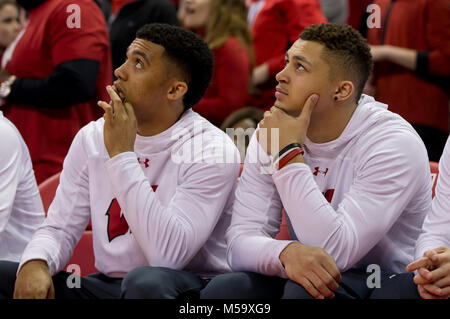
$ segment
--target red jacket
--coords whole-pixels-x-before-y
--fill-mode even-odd
[[[322,12],[319,0],[265,0],[265,4],[257,15],[251,28],[253,39],[253,46],[255,57],[256,67],[267,61],[269,68],[270,79],[262,86],[263,90],[262,97],[248,96],[248,104],[264,108],[270,108],[273,104],[275,100],[274,96],[276,83],[275,79],[275,75],[283,69],[285,64],[285,55],[288,48],[298,39],[301,32],[309,25],[322,23],[327,21]]]
[[[395,46],[414,49],[422,53],[428,61],[428,76],[419,75],[415,72],[388,62],[377,63],[374,74],[376,79],[376,99],[389,105],[390,110],[399,114],[411,123],[426,125],[448,132],[448,116],[449,96],[443,88],[450,75],[450,6],[448,0],[398,0],[393,2],[390,16],[388,22],[384,43]],[[382,29],[368,29],[368,40],[370,44],[380,44]],[[381,26],[383,26],[390,0],[378,0],[374,2],[380,6],[382,19]],[[436,77],[431,79],[427,76]]]
[[[230,37],[221,48],[213,50],[214,58],[214,68],[212,81],[204,96],[200,101],[193,109],[207,119],[216,126],[220,126],[224,119],[234,111],[245,106],[249,78],[251,66],[249,57],[245,48],[236,38]]]

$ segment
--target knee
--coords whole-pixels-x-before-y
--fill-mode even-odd
[[[272,290],[272,287],[260,287],[263,286],[268,286],[269,279],[265,276],[250,272],[234,272],[231,273],[219,275],[213,278],[201,292],[199,297],[202,299],[244,299],[267,298],[267,291]]]
[[[159,267],[143,266],[145,267],[139,267],[129,272],[125,277],[122,283],[122,298],[141,299],[169,299],[174,298],[167,283],[171,276],[167,273],[165,268]]]
[[[284,291],[282,299],[314,299],[307,291],[304,287],[297,283],[291,280],[288,280],[284,288]]]

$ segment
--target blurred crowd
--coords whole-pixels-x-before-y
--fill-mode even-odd
[[[134,38],[137,30],[145,24],[155,22],[179,25],[195,32],[204,38],[214,55],[214,71],[212,81],[204,97],[193,109],[222,130],[242,128],[238,131],[230,131],[244,159],[246,147],[265,110],[269,109],[275,101],[276,74],[284,68],[286,51],[308,25],[329,22],[350,25],[368,39],[375,65],[364,92],[389,105],[389,109],[409,121],[425,142],[430,160],[438,161],[447,139],[449,127],[450,27],[448,0],[257,0],[7,0],[0,0],[0,51],[1,61],[0,82],[1,111],[17,126],[29,149],[38,184],[61,170],[64,158],[73,138],[79,129],[103,114],[95,102],[107,99],[105,87],[113,81],[113,71],[125,61],[127,48]]]

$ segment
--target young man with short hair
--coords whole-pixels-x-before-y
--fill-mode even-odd
[[[372,285],[367,285],[368,266],[375,264],[381,279],[391,273],[400,272],[413,258],[415,244],[425,215],[431,204],[431,179],[426,150],[420,138],[409,124],[399,116],[386,110],[387,106],[361,94],[372,65],[369,47],[360,34],[347,25],[320,24],[307,27],[286,54],[286,66],[277,76],[276,101],[271,110],[266,112],[250,144],[233,208],[232,223],[227,233],[228,261],[235,273],[216,276],[202,292],[202,298],[320,298],[347,297],[367,298],[370,294]],[[281,211],[284,206],[292,240],[275,240],[281,221]],[[266,168],[267,164],[275,166],[272,170]]]
[[[107,88],[112,102],[99,101],[99,105],[105,110],[104,118],[85,126],[77,135],[65,160],[59,186],[45,222],[38,230],[24,252],[20,264],[0,263],[0,296],[22,298],[176,298],[181,296],[198,294],[211,276],[230,271],[226,261],[225,231],[230,221],[229,214],[224,213],[228,208],[239,171],[239,154],[231,140],[221,131],[190,109],[202,97],[210,82],[213,64],[212,52],[201,39],[190,31],[164,24],[150,24],[140,29],[128,49],[126,62],[114,72],[118,80]],[[92,222],[95,267],[101,272],[81,278],[81,288],[68,289],[66,282],[69,273],[61,271],[68,261],[90,218]],[[231,164],[223,163],[223,154],[234,158]]]

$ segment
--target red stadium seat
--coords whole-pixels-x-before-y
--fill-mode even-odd
[[[276,235],[275,239],[280,240],[290,240],[289,231],[288,233],[288,228],[285,216],[285,211],[286,210],[282,209],[282,222],[280,226],[280,232]]]
[[[91,222],[90,220],[88,226],[74,250],[72,257],[68,264],[75,264],[80,267],[81,275],[84,276],[91,273],[97,272],[99,271],[95,269],[94,264],[95,259],[94,257],[92,239]],[[54,198],[57,188],[59,184],[60,172],[47,179],[38,186],[40,194],[46,214],[50,205]]]
[[[432,198],[434,198],[435,194],[435,189],[437,182],[439,171],[439,166],[437,162],[430,161],[430,168],[432,180]]]
[[[55,196],[56,190],[59,184],[60,174],[60,172],[50,177],[44,181],[39,185],[39,190],[42,200],[45,212],[46,215],[48,210],[48,209]]]

